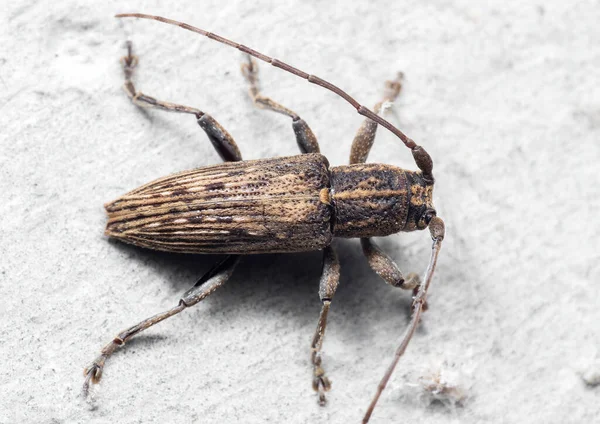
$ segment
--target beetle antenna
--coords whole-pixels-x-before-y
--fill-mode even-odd
[[[333,92],[344,99],[357,109],[358,113],[370,119],[389,130],[399,138],[406,146],[412,150],[419,147],[413,140],[408,137],[401,131],[389,122],[359,103],[348,94],[336,86],[316,76],[307,73],[278,60],[265,55],[248,47],[202,29],[174,20],[158,16],[139,13],[124,13],[115,15],[118,18],[132,17],[153,20],[177,26],[202,35],[232,47],[283,70],[305,79],[312,83],[316,84]]]
[[[392,374],[401,357],[406,350],[409,343],[417,328],[426,298],[428,289],[430,285],[436,267],[438,255],[445,232],[443,221],[438,217],[433,217],[429,225],[430,232],[433,240],[432,250],[429,263],[425,274],[424,283],[420,285],[419,290],[413,301],[413,311],[411,319],[393,359],[377,388],[377,392],[371,402],[362,422],[364,424],[368,423],[376,405]]]

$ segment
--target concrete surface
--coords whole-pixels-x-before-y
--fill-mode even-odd
[[[103,235],[104,203],[158,176],[219,161],[210,144],[191,117],[135,109],[121,90],[122,74],[118,60],[125,40],[132,39],[141,61],[136,81],[145,94],[202,108],[220,121],[237,140],[246,159],[297,153],[288,119],[253,108],[239,72],[240,53],[180,29],[151,22],[117,22],[113,13],[138,10],[180,19],[224,35],[334,82],[369,106],[380,98],[383,81],[402,69],[406,75],[406,88],[389,118],[430,152],[435,162],[437,209],[447,222],[447,234],[424,321],[375,412],[372,423],[600,423],[600,388],[587,385],[600,370],[599,208],[600,62],[599,1],[494,2],[446,1],[332,2],[256,2],[182,1],[170,6],[149,2],[24,1],[5,3],[0,14],[0,193],[0,270],[0,423],[148,423],[152,422],[247,423],[359,423],[408,320],[409,294],[385,285],[367,266],[356,240],[336,241],[343,268],[341,286],[333,304],[324,350],[324,363],[334,384],[327,407],[320,408],[310,387],[309,344],[317,320],[320,253],[248,257],[229,284],[199,306],[150,330],[112,357],[90,403],[81,400],[82,369],[119,330],[177,303],[178,296],[212,265],[216,258],[160,254],[109,241]],[[353,134],[362,121],[350,106],[326,91],[265,65],[260,68],[264,92],[297,111],[311,124],[332,164],[346,163]],[[379,242],[406,272],[425,270],[430,243],[427,233],[387,237]],[[370,160],[414,168],[409,152],[382,129]],[[437,403],[427,385],[435,382],[456,388]]]

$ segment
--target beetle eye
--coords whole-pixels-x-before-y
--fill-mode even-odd
[[[424,220],[427,225],[428,225],[433,217],[436,216],[436,211],[432,209],[430,209],[426,211],[424,215]]]

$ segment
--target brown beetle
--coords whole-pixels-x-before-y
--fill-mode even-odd
[[[360,238],[363,250],[372,269],[392,286],[413,290],[412,317],[401,343],[363,419],[367,422],[400,357],[404,352],[419,322],[444,236],[444,223],[436,214],[432,201],[433,184],[432,160],[425,150],[377,114],[383,103],[395,100],[401,89],[401,76],[388,84],[385,98],[371,111],[358,103],[346,93],[328,82],[230,40],[183,23],[160,17],[135,13],[116,16],[152,19],[182,27],[238,49],[248,54],[248,62],[242,65],[242,72],[250,85],[250,95],[257,106],[289,116],[302,154],[298,156],[249,161],[244,161],[234,139],[213,117],[195,108],[161,101],[137,91],[131,79],[138,58],[132,54],[132,43],[127,43],[127,55],[122,60],[125,76],[125,90],[136,105],[193,114],[225,163],[184,172],[159,179],[132,191],[105,206],[109,217],[106,235],[138,246],[165,251],[187,253],[228,254],[226,258],[214,267],[183,295],[176,307],[140,322],[122,332],[103,348],[100,355],[85,369],[84,393],[88,394],[90,382],[96,383],[100,380],[106,359],[120,346],[145,329],[201,301],[229,279],[242,255],[248,254],[324,250],[324,260],[319,292],[322,308],[311,346],[311,361],[313,365],[313,388],[318,392],[320,404],[325,404],[325,392],[331,388],[322,366],[320,354],[329,308],[339,281],[339,262],[331,244],[333,237]],[[330,167],[326,158],[320,154],[317,140],[307,124],[295,113],[261,94],[258,87],[257,67],[252,56],[330,90],[342,97],[367,118],[358,131],[352,146],[349,166]],[[433,240],[431,257],[422,283],[414,273],[405,279],[397,266],[370,238],[428,228]],[[383,164],[364,164],[374,141],[378,124],[390,130],[409,148],[420,171],[414,172]]]

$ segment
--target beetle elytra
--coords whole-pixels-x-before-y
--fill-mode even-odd
[[[321,362],[321,350],[329,309],[338,284],[340,266],[331,242],[333,237],[360,238],[363,251],[371,268],[389,284],[413,291],[412,315],[396,354],[380,383],[363,419],[367,423],[377,402],[416,329],[422,314],[444,235],[444,224],[433,207],[432,194],[434,182],[431,159],[425,150],[378,114],[383,102],[396,100],[401,88],[401,76],[388,84],[384,99],[370,111],[333,84],[230,40],[183,23],[156,16],[133,13],[116,16],[151,19],[178,26],[238,49],[248,55],[248,62],[242,65],[242,72],[250,85],[250,96],[259,107],[289,116],[302,154],[298,156],[245,161],[231,135],[213,118],[199,109],[163,101],[137,91],[131,77],[137,64],[131,43],[127,42],[127,54],[122,60],[125,77],[124,88],[135,105],[194,115],[223,160],[223,164],[203,167],[161,178],[132,191],[105,206],[108,214],[107,235],[138,246],[165,251],[186,253],[227,254],[226,258],[215,266],[181,297],[177,307],[153,316],[123,331],[102,349],[100,354],[85,370],[84,393],[88,393],[90,384],[100,381],[106,360],[115,350],[137,334],[201,301],[226,282],[233,272],[243,254],[323,250],[323,268],[319,291],[322,307],[311,346],[312,384],[321,404],[326,403],[325,392],[332,387]],[[349,165],[332,167],[320,152],[317,139],[305,121],[294,112],[259,93],[257,66],[254,57],[334,92],[346,100],[366,119],[358,131],[352,145]],[[421,229],[429,228],[433,242],[429,264],[422,281],[414,274],[404,277],[396,264],[370,238]],[[374,141],[378,124],[382,125],[396,135],[411,151],[419,171],[404,170],[390,165],[365,163]]]

